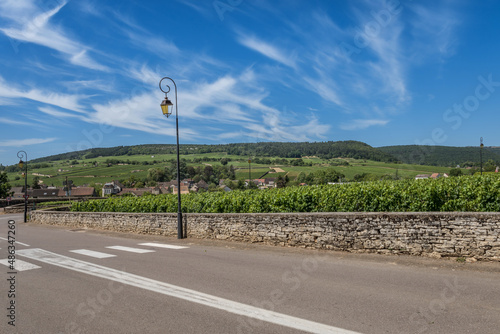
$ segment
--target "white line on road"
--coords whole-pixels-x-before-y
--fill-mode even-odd
[[[41,267],[24,261],[16,259],[14,263],[15,272],[16,271],[24,271],[28,270],[41,268]],[[1,261],[0,259],[0,264],[2,264],[9,267],[10,265],[9,260],[7,259],[2,259]]]
[[[30,247],[30,245],[16,241],[15,240],[15,244],[18,244],[23,246]],[[9,240],[6,238],[0,237],[0,239],[7,241]]]
[[[106,267],[75,259],[40,249],[25,249],[17,252],[17,254],[31,259],[75,271],[94,276],[114,281],[181,299],[215,308],[243,316],[257,319],[271,323],[312,333],[360,334],[355,332],[275,312],[240,303],[166,283],[154,280],[129,273]]]
[[[142,243],[138,245],[144,246],[157,247],[162,248],[175,249],[179,249],[190,248],[186,246],[181,246],[165,244],[157,243]]]
[[[105,248],[118,250],[130,252],[139,253],[144,253],[155,252],[154,250],[150,250],[144,249],[135,248],[123,246],[109,246]]]
[[[116,255],[99,252],[90,250],[83,249],[80,249],[76,250],[70,250],[70,252],[71,252],[88,256],[96,258],[104,258],[115,257]]]

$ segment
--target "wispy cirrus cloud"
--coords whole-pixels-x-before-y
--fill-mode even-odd
[[[340,127],[343,130],[361,130],[374,126],[383,126],[389,123],[389,120],[364,119],[357,119],[350,122],[341,124]]]
[[[65,112],[60,111],[50,107],[39,107],[38,110],[45,114],[58,118],[75,118],[80,119],[85,121],[89,120],[87,118],[80,114],[73,114]]]
[[[204,81],[176,80],[178,88],[179,112],[179,118],[184,125],[182,131],[183,140],[204,138],[204,131],[211,124],[241,128],[241,131],[226,131],[222,134],[217,135],[213,138],[228,139],[237,134],[261,140],[285,140],[289,141],[304,140],[311,140],[322,136],[330,129],[329,125],[321,124],[315,116],[309,111],[310,116],[308,122],[304,122],[303,118],[295,120],[289,111],[281,111],[264,103],[264,99],[269,96],[269,92],[264,88],[257,85],[260,78],[250,69],[246,69],[238,76],[226,75],[218,77],[211,81]],[[111,101],[105,104],[95,104],[91,106],[96,111],[89,114],[89,122],[111,124],[114,126],[151,133],[175,136],[175,130],[174,123],[166,122],[160,112],[159,105],[163,96],[157,88],[159,77],[154,70],[144,65],[129,72],[131,76],[148,85],[141,85],[139,89],[131,91],[131,95],[116,101]],[[169,98],[174,98],[174,88],[171,83],[167,82],[171,87]]]
[[[248,35],[240,35],[238,39],[239,43],[267,57],[292,68],[296,68],[296,57],[293,52],[291,53],[282,51],[275,46],[269,43],[259,39],[257,37]]]
[[[141,49],[145,49],[158,56],[163,57],[175,55],[179,54],[180,50],[174,43],[166,40],[162,37],[149,34],[145,32],[139,33],[131,31],[126,31],[127,34],[132,44]]]
[[[22,90],[14,87],[14,85],[7,83],[0,75],[0,97],[11,99],[28,99],[60,107],[66,109],[82,113],[85,112],[80,104],[80,100],[85,96],[58,93],[50,91],[44,91],[37,89]]]
[[[416,57],[421,58],[437,54],[445,58],[452,56],[454,54],[459,42],[456,33],[458,25],[461,23],[461,15],[458,14],[452,2],[437,3],[432,6],[425,6],[415,3],[408,7],[413,11],[414,16],[410,22],[411,26],[410,32],[416,42],[414,48],[419,50],[415,54]]]
[[[36,124],[32,123],[16,120],[11,119],[2,117],[0,117],[0,124],[18,125],[27,126],[32,126]]]
[[[23,42],[31,43],[44,46],[62,53],[70,63],[76,65],[99,71],[109,71],[109,68],[100,64],[89,56],[88,52],[90,48],[68,37],[62,28],[50,24],[50,20],[67,4],[67,0],[61,0],[53,9],[45,9],[38,7],[34,1],[30,0],[20,1],[5,1],[0,4],[0,16],[10,21],[11,25],[1,24],[0,31],[5,35],[10,38]]]
[[[27,139],[16,139],[4,140],[0,140],[0,146],[11,147],[18,147],[34,145],[48,143],[57,140],[57,138],[29,138]]]

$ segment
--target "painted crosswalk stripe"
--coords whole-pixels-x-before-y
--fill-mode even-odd
[[[16,258],[14,265],[15,271],[24,271],[28,270],[41,268],[41,267],[24,261],[17,259]],[[10,266],[9,260],[7,259],[2,259],[1,261],[0,259],[0,264],[2,264],[8,267]]]
[[[30,245],[17,241],[15,241],[15,244],[21,245],[23,246],[30,247]],[[9,240],[6,238],[0,237],[0,239],[7,241]]]
[[[142,249],[130,247],[122,246],[110,246],[106,247],[106,248],[118,250],[130,252],[139,253],[144,253],[155,252],[154,250]]]
[[[40,249],[25,249],[18,251],[19,255],[38,261],[86,274],[114,281],[139,288],[185,300],[225,311],[242,316],[253,318],[310,333],[360,334],[355,332],[287,315],[218,297],[155,280],[118,270],[75,259]]]
[[[181,246],[165,244],[157,243],[142,243],[138,245],[144,246],[157,247],[161,248],[176,249],[181,249],[190,248],[186,246]]]
[[[84,249],[80,249],[76,250],[70,250],[70,252],[71,252],[88,256],[96,258],[106,258],[115,257],[116,255],[104,253],[101,252]]]

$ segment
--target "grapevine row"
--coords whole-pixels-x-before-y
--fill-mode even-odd
[[[268,213],[291,212],[416,212],[439,211],[500,211],[500,177],[491,174],[486,176],[466,176],[449,178],[418,180],[384,181],[315,186],[292,187],[279,189],[221,192],[193,193],[182,195],[182,211],[188,213]],[[103,200],[90,200],[85,202],[73,203],[71,211],[102,212],[177,212],[177,195],[167,194],[163,195],[136,197],[114,197]]]

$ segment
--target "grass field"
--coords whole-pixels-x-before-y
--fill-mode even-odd
[[[70,160],[50,162],[51,167],[29,170],[28,183],[31,183],[35,173],[52,176],[51,177],[39,176],[45,185],[62,186],[63,182],[67,177],[77,186],[103,183],[113,180],[128,179],[132,174],[138,179],[146,178],[149,168],[163,168],[171,164],[170,160],[176,160],[176,154],[161,154],[152,156],[146,155],[99,157],[91,159],[78,160],[78,164],[73,164]],[[330,162],[348,162],[348,165],[332,167],[350,180],[357,174],[367,173],[379,176],[388,175],[398,176],[404,178],[412,178],[419,174],[442,173],[449,172],[450,168],[429,166],[386,163],[366,160],[344,159],[338,159],[326,160],[314,157],[302,158],[306,164],[312,163],[312,166],[291,166],[292,159],[287,159],[290,164],[273,166],[251,163],[251,178],[258,178],[275,166],[280,168],[285,172],[277,173],[269,173],[264,177],[275,177],[287,175],[292,181],[302,172],[307,174],[322,168],[327,168]],[[234,166],[237,179],[248,179],[248,157],[229,155],[222,153],[208,153],[206,154],[195,154],[183,155],[180,159],[186,159],[189,166],[204,166],[208,164],[215,166],[221,163],[217,161],[210,161],[193,164],[192,160],[207,158],[219,160],[223,158],[232,159],[228,164]],[[21,171],[8,173],[9,182],[13,186],[20,186],[24,184],[23,179],[15,180],[21,176]],[[136,161],[141,164],[121,164],[108,167],[105,162],[110,159],[124,161]],[[144,165],[143,162],[152,163],[156,160],[155,164]],[[92,162],[97,162],[98,166],[94,167]]]

